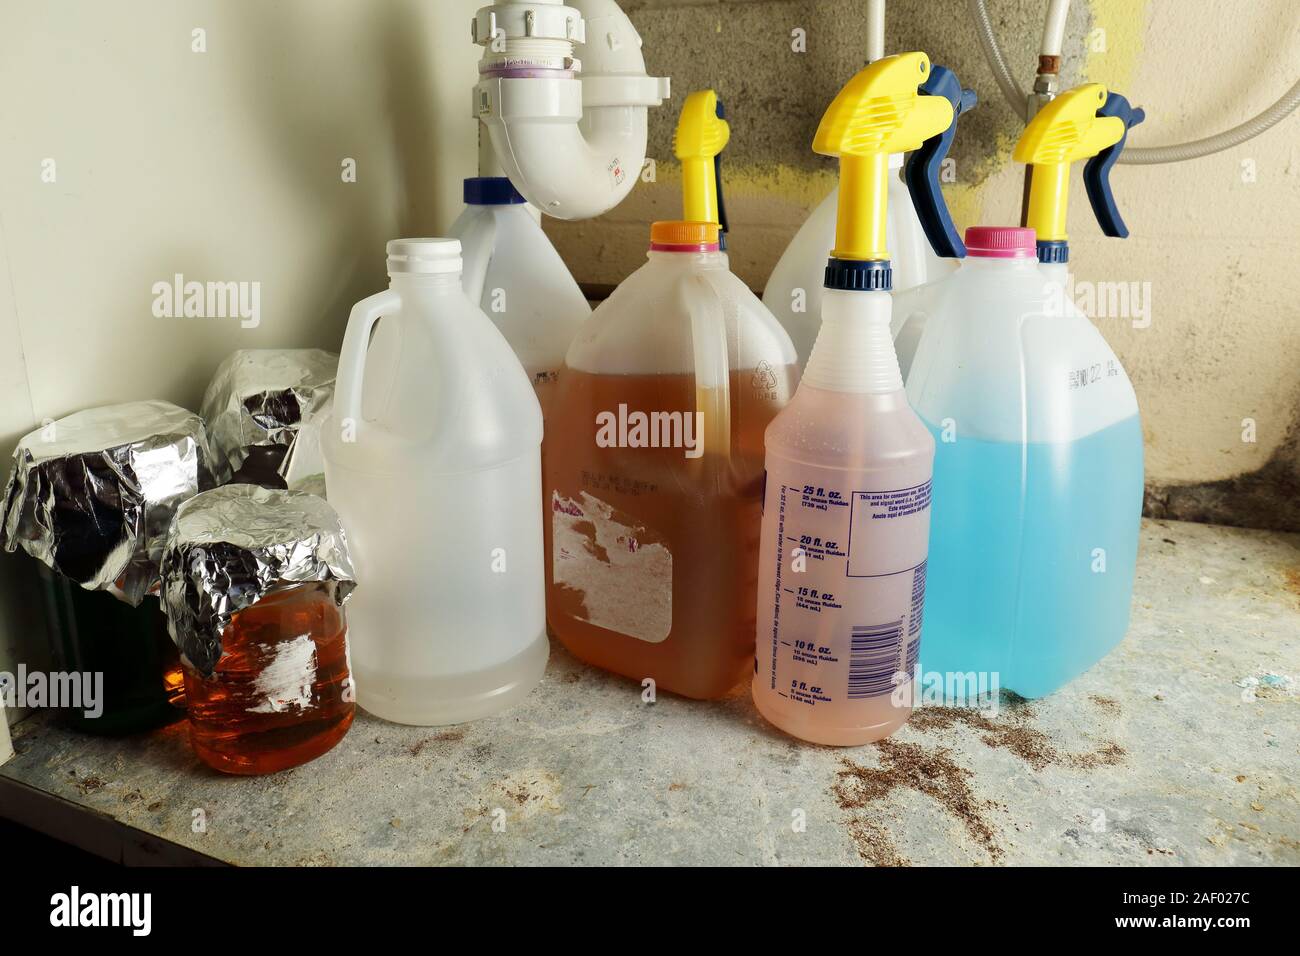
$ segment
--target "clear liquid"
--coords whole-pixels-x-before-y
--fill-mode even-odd
[[[926,421],[936,441],[930,550],[920,667],[922,673],[997,673],[1000,686],[1030,698],[1048,694],[1092,666],[1119,643],[1128,627],[1143,490],[1142,432],[1137,415],[1070,443],[988,442],[963,437],[945,444],[941,429]]]

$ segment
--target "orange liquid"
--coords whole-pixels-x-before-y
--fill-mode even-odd
[[[597,375],[564,367],[551,400],[543,454],[547,572],[547,617],[553,633],[573,653],[588,662],[637,680],[654,679],[657,687],[700,700],[724,696],[752,672],[755,636],[757,557],[761,527],[765,429],[792,394],[798,375],[794,366],[731,371],[726,414],[716,392],[697,393],[693,374]],[[621,402],[631,411],[705,413],[703,456],[687,459],[682,447],[599,447],[595,417],[601,412],[617,413]],[[556,552],[557,495],[561,510],[576,501],[608,514],[611,524],[628,530],[612,535],[571,512],[558,515],[564,535]],[[655,567],[626,573],[610,562],[610,548],[654,557]],[[597,596],[563,580],[574,566],[602,578]],[[629,629],[664,638],[656,643],[594,622],[629,621]],[[640,604],[656,608],[651,615],[640,617]],[[658,617],[664,624],[643,623]]]
[[[185,680],[192,744],[199,758],[222,772],[249,775],[270,773],[305,763],[330,750],[345,734],[353,721],[355,706],[346,654],[346,628],[343,615],[323,584],[296,585],[269,594],[259,602],[237,613],[223,635],[223,654],[213,675],[207,679],[186,665]],[[310,639],[311,648],[304,645],[303,635]]]

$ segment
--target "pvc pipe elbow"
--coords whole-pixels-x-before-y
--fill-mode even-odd
[[[487,131],[495,157],[517,190],[533,205],[548,215],[568,220],[592,218],[612,209],[628,195],[640,173],[646,154],[647,108],[658,105],[671,94],[668,79],[646,76],[640,37],[615,0],[571,0],[572,7],[583,15],[582,27],[566,30],[575,38],[572,62],[575,73],[558,70],[498,70],[483,77],[474,91],[474,112]],[[517,3],[497,6],[531,6]]]
[[[491,115],[481,116],[501,167],[521,194],[546,215],[569,220],[593,218],[615,207],[628,195],[641,171],[646,152],[647,114],[646,106],[582,106],[587,85],[575,79],[488,79],[479,84],[479,91],[487,91],[498,107]]]

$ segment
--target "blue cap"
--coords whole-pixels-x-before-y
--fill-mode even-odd
[[[527,202],[507,177],[472,177],[464,180],[464,202],[469,205],[498,205],[521,204]]]
[[[869,260],[843,260],[832,257],[828,261],[825,271],[824,288],[851,291],[890,291],[892,287],[892,272],[889,259]]]
[[[1064,240],[1038,240],[1036,244],[1038,261],[1043,264],[1067,263],[1069,259],[1069,251],[1068,242]]]

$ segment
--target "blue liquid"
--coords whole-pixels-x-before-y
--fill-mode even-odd
[[[1028,698],[1049,694],[1093,665],[1120,642],[1128,626],[1143,490],[1143,450],[1140,423],[1136,415],[1074,442],[1046,444],[980,441],[963,437],[945,444],[941,430],[926,422],[936,440],[930,545],[920,664],[924,672],[998,672],[1000,685]],[[1104,549],[1104,572],[1100,572],[1096,549]]]

